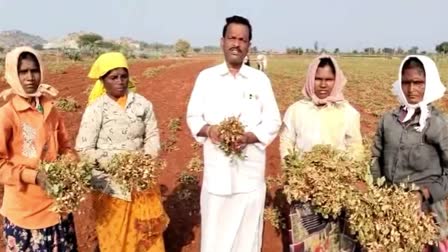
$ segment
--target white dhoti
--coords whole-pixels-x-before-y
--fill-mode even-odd
[[[241,193],[229,195],[218,195],[209,193],[205,188],[202,189],[201,196],[201,252],[261,252],[263,227],[263,217],[266,192],[266,187],[262,186],[254,191],[246,193]]]

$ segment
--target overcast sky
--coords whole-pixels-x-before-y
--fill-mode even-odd
[[[436,44],[448,39],[448,23],[447,18],[448,0],[326,0],[188,0],[79,0],[73,1],[41,0],[0,0],[0,31],[17,29],[49,39],[61,37],[70,32],[85,31],[97,32],[107,38],[130,37],[148,42],[174,43],[178,38],[188,39],[194,46],[217,45],[220,37],[225,18],[236,14],[245,16],[252,22],[254,35],[253,42],[259,49],[271,49],[282,50],[287,47],[298,46],[305,48],[312,48],[315,41],[319,41],[319,46],[329,49],[339,48],[343,50],[362,49],[366,47],[402,47],[406,49],[416,45],[422,50],[433,51]]]

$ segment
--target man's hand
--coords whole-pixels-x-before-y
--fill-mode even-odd
[[[221,138],[218,130],[218,126],[216,125],[209,125],[207,131],[207,137],[211,140],[213,144],[219,144],[221,142]]]
[[[238,137],[237,140],[236,144],[234,148],[237,150],[242,150],[246,148],[248,144],[251,144],[259,142],[258,138],[251,132],[246,132],[245,134]]]
[[[233,147],[235,150],[240,151],[246,148],[246,147],[248,143],[248,138],[245,133],[244,135],[242,135],[238,137],[236,142],[234,146]]]

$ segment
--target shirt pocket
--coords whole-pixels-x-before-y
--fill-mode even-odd
[[[241,104],[241,120],[245,126],[252,127],[256,125],[261,121],[262,109],[262,104],[259,98],[256,94],[249,94],[248,96],[244,97],[243,98]]]
[[[439,157],[437,151],[434,146],[424,143],[420,143],[411,147],[409,151],[408,162],[409,167],[414,170],[417,171],[423,171],[427,169],[429,167],[431,167],[433,162],[439,162]]]

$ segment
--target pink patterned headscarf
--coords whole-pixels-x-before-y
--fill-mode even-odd
[[[331,55],[322,54],[313,60],[309,66],[305,84],[303,88],[302,93],[308,98],[312,100],[314,104],[319,105],[324,105],[330,103],[334,103],[339,102],[345,100],[342,91],[347,81],[342,71],[339,67],[335,59]],[[321,59],[328,58],[332,61],[335,68],[335,83],[333,88],[329,96],[324,99],[319,99],[315,94],[315,77],[317,69]]]

